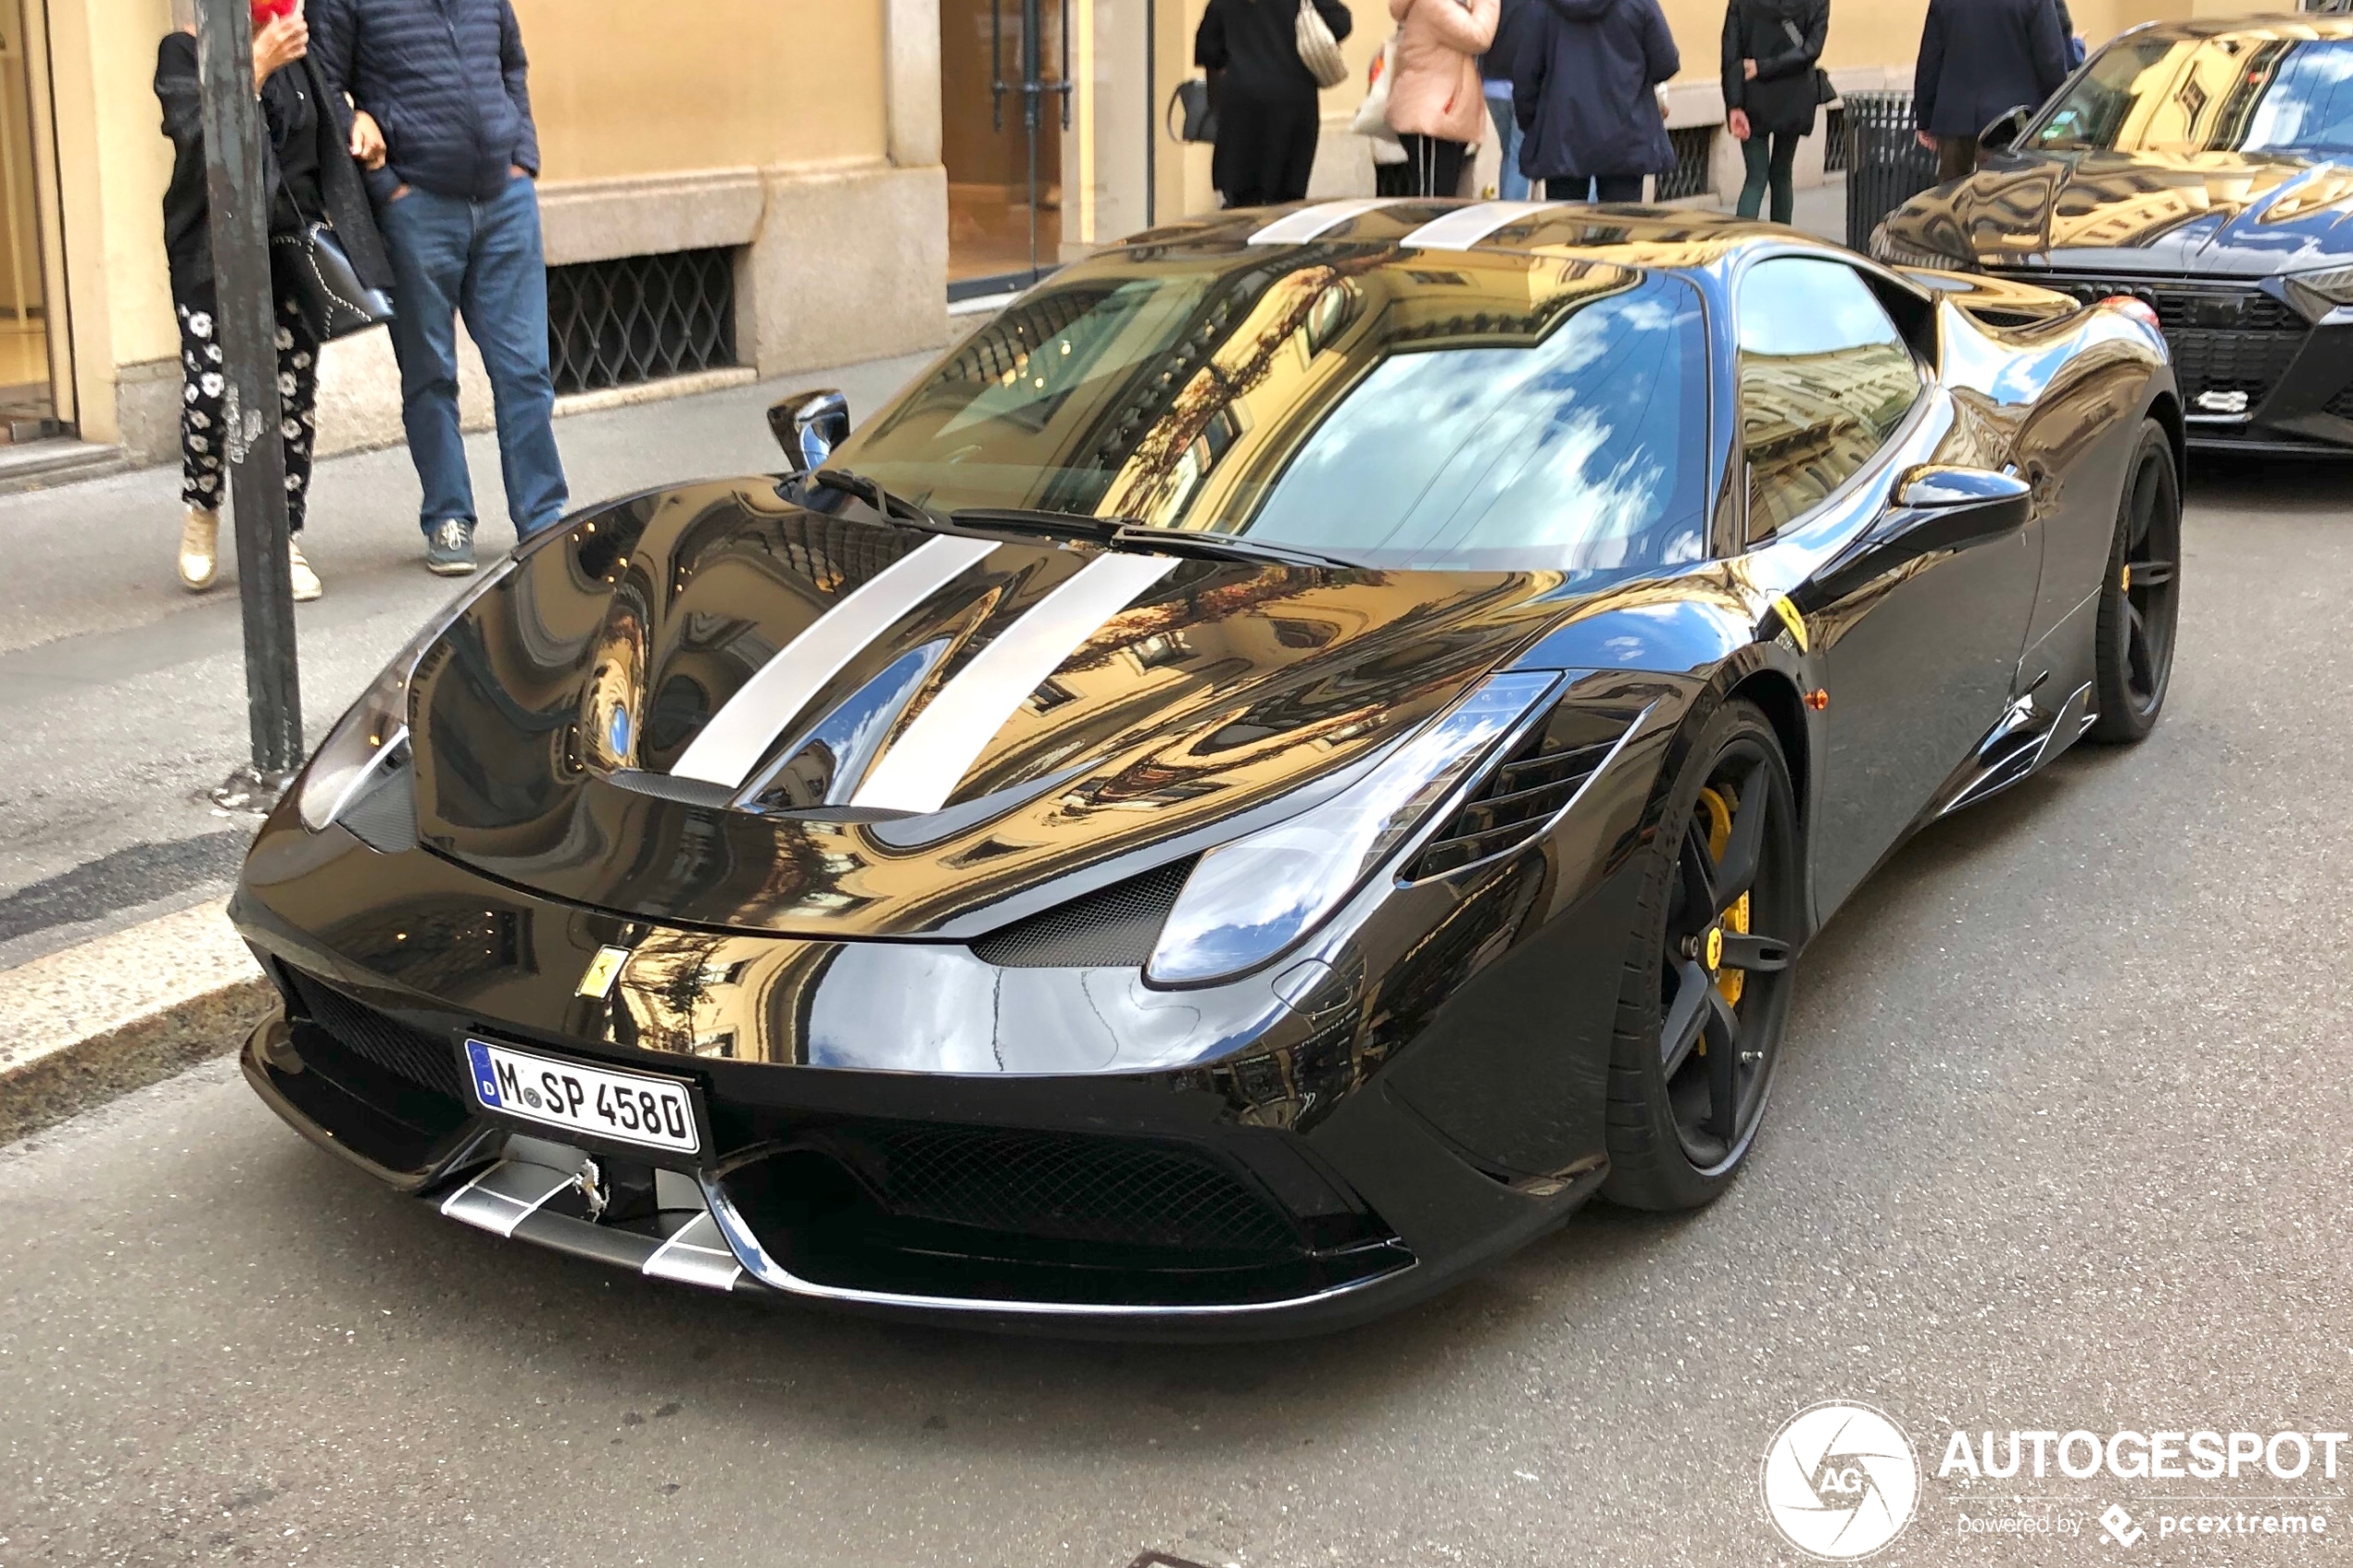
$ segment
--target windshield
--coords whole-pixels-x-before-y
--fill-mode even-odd
[[[1298,546],[1367,566],[1560,571],[1592,580],[1700,559],[1705,541],[1706,369],[1700,296],[1686,281],[1581,260],[1497,252],[1435,255],[1331,249],[1305,260],[1289,251],[1167,263],[1113,257],[1070,270],[984,326],[842,448],[833,460],[937,508],[1009,508],[1065,511]]]
[[[2281,152],[2322,156],[2353,156],[2353,41],[2280,37],[2252,30],[2219,37],[2189,40],[2128,35],[2105,48],[2027,138],[2026,145],[2051,151],[2085,150],[2173,154],[2221,152]]]

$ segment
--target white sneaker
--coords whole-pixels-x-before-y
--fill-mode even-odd
[[[217,509],[187,507],[177,559],[178,573],[184,589],[190,592],[202,592],[212,586],[217,578],[219,515]]]
[[[297,603],[316,600],[321,596],[323,589],[321,580],[308,563],[301,549],[298,538],[289,537],[289,566],[293,600]]]

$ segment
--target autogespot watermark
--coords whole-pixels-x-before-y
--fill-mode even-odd
[[[1934,1471],[1925,1474],[1906,1434],[1886,1412],[1855,1401],[1831,1401],[1799,1411],[1768,1444],[1763,1474],[1764,1508],[1776,1531],[1801,1552],[1825,1561],[1853,1561],[1872,1555],[1902,1536],[1926,1500],[1951,1505],[1953,1532],[1963,1539],[2015,1538],[2023,1543],[2090,1537],[2104,1546],[2125,1549],[2187,1537],[2271,1537],[2274,1544],[2325,1539],[2347,1498],[2340,1471],[2353,1464],[2353,1436],[2344,1431],[2179,1428],[1946,1430]],[[2036,1481],[2060,1489],[2037,1492]]]

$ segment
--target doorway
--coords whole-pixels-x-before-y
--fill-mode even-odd
[[[949,189],[949,299],[975,298],[1025,287],[1060,265],[1063,235],[1063,143],[1071,110],[1069,0],[941,0],[942,152]]]
[[[45,118],[37,111],[31,35],[22,1],[0,6],[0,444],[44,438],[58,433],[51,314],[42,235],[37,132]]]

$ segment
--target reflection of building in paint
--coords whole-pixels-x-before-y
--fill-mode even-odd
[[[1863,466],[1920,394],[1919,370],[1909,353],[1900,343],[1844,347],[1831,352],[1782,356],[1744,352],[1742,357],[1743,435],[1752,471],[1750,536],[1757,538],[1812,508]]]

